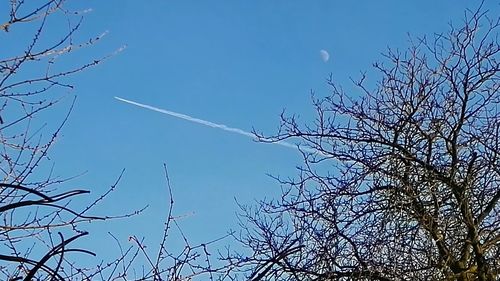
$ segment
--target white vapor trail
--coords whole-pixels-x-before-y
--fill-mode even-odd
[[[255,139],[255,135],[250,132],[245,131],[241,129],[229,127],[223,124],[219,124],[187,115],[167,110],[144,104],[136,102],[115,96],[114,98],[120,101],[140,107],[161,113],[182,119],[214,128],[219,129],[230,132],[245,136],[250,138]],[[291,148],[298,149],[299,147],[296,145],[288,142],[282,141],[277,142],[272,143]],[[314,153],[319,151],[307,148],[300,148],[305,151]]]

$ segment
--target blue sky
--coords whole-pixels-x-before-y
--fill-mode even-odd
[[[99,209],[105,214],[119,214],[150,205],[141,216],[90,227],[94,236],[89,247],[99,253],[109,241],[106,231],[111,231],[125,240],[129,235],[146,236],[146,243],[153,247],[159,241],[168,203],[162,164],[167,162],[174,194],[176,215],[190,214],[181,221],[185,231],[196,243],[220,237],[237,224],[235,198],[241,203],[251,203],[253,199],[271,198],[280,193],[279,185],[265,174],[293,176],[295,167],[302,162],[298,152],[283,146],[259,144],[244,136],[193,123],[117,101],[116,96],[248,131],[254,128],[269,134],[277,130],[281,110],[300,114],[302,121],[314,118],[309,96],[312,90],[318,96],[329,95],[326,79],[330,74],[353,95],[360,94],[350,86],[349,77],[358,77],[361,70],[372,74],[371,64],[389,47],[404,49],[408,46],[408,33],[419,36],[446,31],[450,21],[460,23],[465,7],[476,7],[477,1],[388,1],[159,1],[101,1],[74,2],[78,9],[92,8],[85,18],[78,37],[83,40],[104,32],[110,32],[95,47],[82,51],[81,59],[110,54],[126,44],[126,49],[97,67],[75,76],[77,102],[70,119],[52,154],[58,175],[65,176],[86,173],[67,184],[90,189],[95,197],[114,182],[122,169],[127,169],[117,190]],[[485,5],[494,14],[500,13],[498,4],[487,0]],[[322,62],[319,52],[322,48],[330,52],[330,61]]]

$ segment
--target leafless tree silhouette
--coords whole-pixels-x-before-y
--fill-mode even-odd
[[[374,68],[381,76],[378,83],[369,86],[364,74],[353,81],[358,91],[346,92],[330,76],[331,96],[313,100],[317,115],[313,124],[302,126],[297,117],[282,115],[280,131],[272,137],[272,142],[293,138],[317,153],[303,152],[304,165],[295,179],[278,179],[284,188],[282,198],[264,202],[255,207],[243,207],[245,222],[252,223],[237,237],[252,253],[230,256],[229,261],[247,265],[238,268],[253,280],[393,280],[498,280],[500,267],[500,219],[498,202],[500,198],[500,46],[498,41],[499,17],[490,15],[482,5],[478,10],[467,10],[461,27],[451,24],[449,32],[435,35],[431,38],[410,39],[411,46],[405,53],[389,49],[382,63],[375,63]],[[258,134],[262,141],[269,141],[269,137]]]
[[[105,197],[99,197],[81,209],[75,209],[74,200],[89,192],[85,190],[67,190],[63,184],[66,180],[54,176],[48,158],[48,152],[56,140],[72,109],[72,105],[56,124],[51,120],[45,121],[44,113],[54,109],[57,103],[68,96],[67,92],[73,88],[68,81],[71,76],[99,63],[104,59],[90,59],[88,63],[72,67],[64,58],[71,58],[75,50],[92,46],[101,36],[80,43],[74,38],[80,26],[83,12],[66,10],[64,0],[34,1],[11,0],[9,10],[3,10],[0,20],[0,39],[3,45],[0,61],[0,172],[2,178],[0,185],[0,280],[88,280],[97,271],[79,268],[70,257],[79,254],[94,254],[88,250],[71,247],[73,242],[88,233],[80,229],[79,225],[83,222],[110,218],[89,215],[93,207]]]
[[[84,14],[89,10],[77,11],[66,8],[67,0],[28,1],[11,0],[9,14],[0,15],[0,41],[10,48],[3,48],[0,60],[0,171],[2,178],[0,185],[0,279],[5,280],[190,280],[197,277],[214,279],[216,274],[226,272],[226,266],[213,264],[208,248],[222,238],[193,246],[182,231],[178,222],[180,218],[173,215],[173,198],[166,167],[165,173],[170,201],[162,241],[157,247],[146,248],[146,240],[130,235],[128,247],[123,247],[123,242],[110,233],[110,239],[114,238],[121,253],[115,260],[97,262],[95,266],[86,267],[79,263],[77,255],[95,255],[90,250],[73,247],[75,240],[87,235],[82,223],[127,217],[140,213],[142,210],[118,216],[96,216],[90,214],[96,205],[101,203],[116,187],[122,175],[109,189],[92,201],[76,204],[80,196],[90,193],[86,190],[66,189],[68,179],[62,179],[53,175],[51,161],[47,161],[49,149],[54,145],[73,108],[74,100],[67,112],[60,116],[59,122],[54,123],[54,114],[46,121],[46,113],[55,111],[57,104],[68,96],[73,87],[70,81],[71,76],[99,64],[110,55],[98,59],[92,58],[86,63],[74,66],[70,63],[76,50],[91,47],[106,34],[82,41],[77,36]],[[167,239],[173,227],[184,242],[184,248],[177,252],[170,251]]]

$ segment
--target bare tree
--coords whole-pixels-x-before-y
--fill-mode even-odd
[[[278,179],[284,188],[281,199],[261,202],[257,207],[243,207],[247,224],[238,239],[250,249],[250,254],[232,256],[228,260],[244,265],[239,269],[253,280],[488,280],[498,280],[500,267],[500,119],[500,46],[498,41],[499,17],[492,18],[483,7],[475,11],[466,11],[464,23],[459,28],[451,24],[449,32],[411,41],[411,47],[405,52],[387,50],[384,63],[375,63],[374,67],[381,76],[376,85],[368,85],[364,76],[353,81],[359,91],[345,92],[330,76],[331,96],[313,101],[317,114],[314,124],[302,126],[295,116],[282,116],[280,129],[271,141],[297,138],[308,150],[303,152],[304,165],[295,179]],[[268,137],[258,134],[262,141],[269,141]]]
[[[74,202],[80,195],[87,194],[86,190],[67,189],[64,184],[67,179],[56,177],[53,173],[53,167],[48,159],[48,152],[56,140],[71,111],[72,104],[56,123],[52,119],[46,119],[45,112],[57,110],[55,106],[59,101],[69,98],[75,100],[67,94],[73,87],[69,82],[69,77],[99,63],[104,59],[89,59],[87,64],[72,66],[66,58],[71,58],[75,50],[93,45],[101,36],[80,42],[74,37],[81,24],[83,11],[71,11],[66,8],[64,0],[29,1],[13,0],[9,3],[10,9],[2,10],[0,21],[0,39],[2,46],[0,62],[0,173],[2,177],[0,184],[0,280],[56,280],[89,279],[98,271],[78,267],[71,256],[79,254],[94,254],[87,250],[72,247],[75,240],[88,234],[79,227],[81,223],[96,220],[104,220],[108,218],[90,215],[92,208],[102,200],[114,187],[100,197],[77,210]],[[61,32],[58,36],[54,29]]]
[[[170,201],[162,239],[158,247],[145,247],[147,239],[130,236],[128,248],[111,233],[110,239],[115,239],[121,252],[115,260],[101,261],[89,266],[78,262],[78,255],[95,255],[91,250],[74,247],[75,240],[87,235],[83,225],[88,222],[127,217],[138,214],[141,210],[118,216],[101,216],[91,215],[93,208],[105,199],[116,187],[121,177],[99,197],[82,202],[77,199],[90,191],[68,188],[68,179],[54,176],[53,163],[48,157],[49,150],[55,143],[72,110],[76,99],[69,94],[73,87],[69,79],[74,75],[98,64],[110,55],[98,59],[90,58],[86,64],[71,65],[78,49],[91,47],[106,34],[81,41],[77,35],[84,15],[89,10],[77,11],[67,8],[67,0],[47,0],[43,2],[33,1],[11,0],[8,14],[0,14],[0,40],[3,44],[0,60],[0,172],[2,179],[0,183],[0,280],[191,280],[195,278],[208,278],[212,280],[227,271],[225,264],[218,264],[209,253],[209,247],[225,237],[199,244],[193,245],[184,234],[173,211],[174,202],[166,167],[165,172]],[[184,243],[184,247],[176,252],[168,248],[168,240],[173,228]],[[68,98],[73,102],[60,117],[59,122],[54,120],[54,112],[59,112],[57,104]],[[47,112],[51,113],[51,119],[47,119]]]

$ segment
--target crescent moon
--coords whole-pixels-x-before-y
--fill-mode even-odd
[[[321,51],[320,49],[320,56],[323,62],[327,62],[329,60],[330,56],[328,52],[326,50],[322,49]]]

